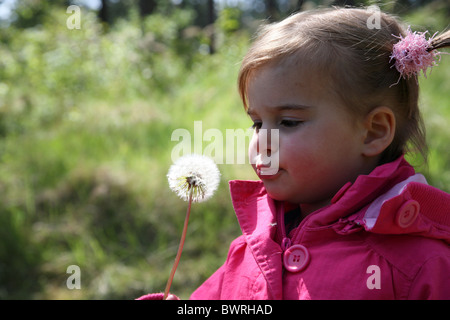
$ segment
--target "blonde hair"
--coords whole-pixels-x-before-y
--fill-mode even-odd
[[[400,77],[390,58],[394,44],[400,39],[394,36],[405,35],[406,28],[392,15],[380,12],[380,28],[368,29],[367,21],[374,12],[360,8],[335,8],[302,12],[293,15],[280,22],[264,26],[259,31],[257,37],[244,58],[239,72],[238,81],[239,91],[246,110],[248,108],[247,95],[248,83],[255,71],[270,63],[280,63],[293,62],[300,68],[314,71],[316,77],[320,77],[321,83],[328,84],[332,91],[354,115],[365,115],[378,106],[384,105],[390,107],[396,116],[396,132],[393,142],[383,153],[380,162],[384,163],[392,161],[408,151],[407,146],[408,141],[426,159],[427,150],[424,127],[418,104],[419,89],[417,79],[413,77],[405,79]],[[450,33],[447,32],[432,39],[431,50],[449,45]]]

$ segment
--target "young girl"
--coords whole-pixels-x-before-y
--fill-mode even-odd
[[[232,243],[225,263],[191,295],[191,299],[450,299],[450,195],[428,185],[422,174],[416,174],[413,168],[403,157],[409,146],[426,155],[424,132],[418,107],[418,73],[433,63],[439,54],[436,49],[450,45],[449,31],[426,41],[423,34],[404,29],[393,16],[379,12],[379,28],[369,28],[368,21],[375,12],[362,9],[329,9],[298,13],[281,22],[264,27],[245,57],[239,75],[239,89],[246,111],[254,123],[255,133],[250,145],[253,166],[261,181],[230,181],[232,200],[243,234]],[[278,158],[278,171],[266,170],[271,165],[261,158]],[[263,131],[267,147],[263,151],[260,142]],[[140,297],[144,299],[162,298],[157,294]]]

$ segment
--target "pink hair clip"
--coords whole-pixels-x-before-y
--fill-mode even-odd
[[[436,59],[441,53],[431,49],[431,42],[436,33],[427,40],[424,35],[429,32],[412,32],[409,26],[405,37],[393,35],[400,39],[393,47],[392,55],[390,57],[390,61],[395,60],[395,66],[401,76],[405,79],[418,74],[421,69],[425,77],[427,69],[437,65]]]

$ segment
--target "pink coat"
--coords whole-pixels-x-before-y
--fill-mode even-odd
[[[353,183],[346,184],[334,197],[331,204],[311,214],[286,235],[284,219],[284,204],[269,198],[261,181],[231,181],[230,186],[233,205],[243,234],[232,242],[226,262],[192,294],[191,299],[450,299],[450,195],[426,184],[425,178],[414,170],[401,156],[395,161],[378,167],[369,175],[360,177]]]

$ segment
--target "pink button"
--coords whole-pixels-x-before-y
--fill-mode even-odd
[[[408,200],[407,202],[403,204],[401,208],[398,211],[396,217],[396,222],[400,227],[405,228],[406,228],[413,224],[417,217],[419,213],[420,208],[420,204],[415,200]]]
[[[304,246],[296,244],[290,247],[284,252],[283,259],[283,263],[285,268],[290,272],[296,273],[302,271],[306,267],[309,262],[310,258],[308,250]]]

